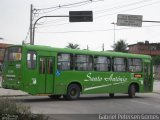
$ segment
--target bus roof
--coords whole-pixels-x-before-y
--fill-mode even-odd
[[[125,57],[131,58],[130,57],[134,58],[138,58],[151,59],[151,56],[147,55],[138,54],[126,53],[119,52],[107,51],[99,51],[83,50],[76,49],[64,48],[55,48],[50,46],[34,45],[24,45],[22,46],[24,47],[27,49],[38,51],[42,50],[45,51],[50,51],[63,53],[67,53],[80,54],[96,55],[109,56]],[[14,45],[15,46],[21,46],[23,45]]]

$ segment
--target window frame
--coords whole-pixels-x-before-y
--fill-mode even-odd
[[[32,69],[33,70],[37,68],[37,57],[38,59],[37,52],[35,50],[28,50],[26,56],[26,65],[28,69]],[[28,59],[27,61],[28,57],[28,53],[31,51],[34,53],[35,53],[36,57],[35,63],[36,61],[34,68],[30,67],[28,67]],[[31,66],[32,66],[32,65],[31,64]]]
[[[63,71],[69,71],[73,70],[73,54],[72,53],[68,53],[60,52],[61,53],[57,53],[57,69]],[[70,61],[59,61],[59,58],[58,58],[60,54],[66,54],[70,55]],[[70,67],[69,68],[71,69],[59,69],[59,65],[58,64],[63,62],[69,62],[70,63]]]
[[[54,58],[52,57],[47,57],[47,74],[53,74],[54,72]],[[52,62],[49,61],[52,60]],[[52,64],[49,64],[50,63]],[[49,70],[49,71],[48,72],[48,70]]]
[[[115,72],[127,72],[127,58],[125,57],[114,56],[113,58],[112,56],[112,71]],[[115,58],[123,58],[124,60],[124,64],[115,64]],[[117,71],[117,67],[116,66],[116,71],[114,67],[116,65],[124,65],[125,69],[124,67],[124,71]]]
[[[38,60],[39,68],[38,68],[39,74],[47,74],[46,70],[47,71],[47,68],[46,67],[47,65],[46,65],[47,63],[46,63],[47,61],[46,61],[46,57],[41,56],[39,57],[39,61]],[[39,63],[42,63],[41,61],[41,59],[45,59],[43,60],[45,62],[43,63],[44,65],[43,65],[43,69],[42,68],[41,66],[42,66],[42,64]],[[44,70],[42,71],[42,70]],[[41,68],[41,69],[40,69]]]
[[[11,46],[6,48],[5,49],[3,59],[3,61],[14,62],[21,62],[23,57],[22,54],[23,56],[23,51],[22,46]],[[20,55],[21,53],[21,59],[19,60],[10,60],[9,55],[10,55],[9,52],[10,54],[9,49],[13,49],[11,48],[20,48],[21,50]]]
[[[113,59],[109,56],[97,55],[94,56],[94,71],[99,72],[110,72],[112,70],[111,67],[112,62],[111,59]],[[108,65],[108,70],[97,70],[96,67],[97,64],[103,64]],[[103,57],[107,58],[107,63],[97,63],[95,60],[95,59],[99,57]],[[108,62],[109,59],[109,64]],[[110,70],[109,68],[110,66]]]
[[[143,60],[140,58],[128,58],[127,61],[128,65],[127,68],[129,72],[135,73],[139,73],[143,72]],[[139,71],[131,71],[129,67],[131,66],[141,66],[141,70]],[[134,65],[133,64],[133,59],[139,59],[141,61],[141,65],[136,65],[138,64]],[[129,65],[129,59],[132,59],[132,65]],[[135,70],[136,70],[136,69],[135,68]]]
[[[74,63],[74,69],[77,71],[93,71],[94,69],[94,56],[90,54],[74,54],[74,61],[73,59]],[[85,63],[89,64],[90,62],[90,57],[91,59],[91,66],[92,64],[91,69],[82,70],[78,70],[77,63]],[[89,56],[89,62],[77,62],[76,60],[78,55]],[[86,66],[86,68],[87,68],[87,67]],[[89,68],[89,67],[88,66],[88,68]]]

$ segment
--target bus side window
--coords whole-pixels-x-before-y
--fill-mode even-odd
[[[47,69],[48,74],[52,74],[53,72],[53,59],[51,58],[49,58],[47,63],[48,63],[47,67],[48,65],[48,71]]]
[[[90,55],[75,55],[75,69],[79,71],[88,71],[93,70],[93,57]]]
[[[97,71],[110,71],[111,69],[110,62],[111,64],[110,59],[110,58],[102,56],[95,56],[94,61],[95,65],[94,63],[94,69]]]
[[[58,66],[57,66],[59,70],[71,70],[71,61],[72,63],[71,58],[71,54],[59,53],[58,56]]]
[[[142,60],[141,59],[133,58],[129,58],[128,61],[128,68],[129,72],[142,72]]]
[[[113,71],[118,72],[125,72],[126,70],[126,59],[124,58],[117,57],[113,58]]]
[[[45,74],[46,72],[46,58],[40,58],[39,65],[39,73],[41,74]]]
[[[27,67],[30,69],[35,69],[36,67],[36,58],[37,60],[36,52],[34,51],[28,51],[27,56]]]

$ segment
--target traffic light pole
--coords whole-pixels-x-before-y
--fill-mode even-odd
[[[33,26],[33,30],[32,39],[30,43],[32,45],[34,45],[35,33],[35,27],[38,21],[43,18],[54,17],[68,17],[70,22],[92,22],[93,20],[93,15],[92,11],[71,11],[70,10],[69,15],[60,15],[56,16],[58,15],[54,16],[42,16],[37,19],[34,23]]]
[[[34,23],[33,28],[33,32],[32,37],[33,35],[32,40],[30,43],[32,45],[34,45],[35,33],[35,27],[38,21],[43,18],[52,17],[70,17],[67,15],[63,15],[59,16],[42,16],[37,19]]]
[[[141,22],[151,22],[156,23],[160,23],[160,21],[148,21],[145,20]]]

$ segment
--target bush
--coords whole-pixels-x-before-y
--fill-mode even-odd
[[[21,104],[16,104],[16,102],[7,98],[0,98],[0,115],[4,118],[2,119],[9,118],[14,119],[15,117],[15,120],[48,120],[48,118],[45,118],[44,115],[40,114],[32,114],[30,110],[30,107],[29,106],[25,106]]]

